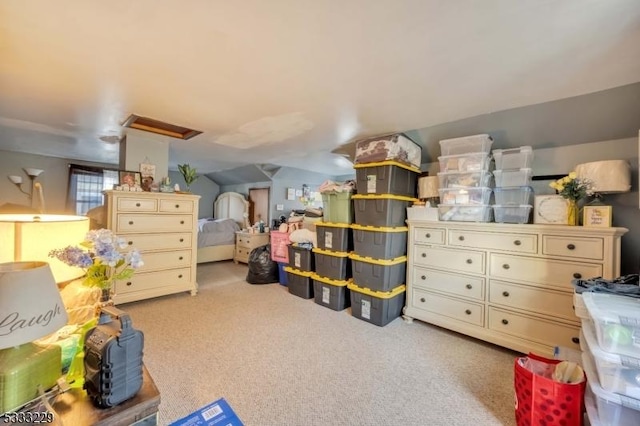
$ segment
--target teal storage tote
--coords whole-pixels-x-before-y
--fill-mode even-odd
[[[407,243],[408,227],[380,227],[366,226],[358,224],[352,224],[351,227],[353,231],[354,249],[355,254],[364,257],[368,257],[376,259],[393,259],[407,254]]]
[[[323,202],[323,221],[334,223],[353,223],[354,215],[352,196],[351,192],[343,191],[345,192],[325,192],[321,193]]]
[[[314,300],[317,304],[328,307],[333,310],[340,311],[345,309],[350,306],[350,295],[346,285],[351,281],[349,280],[334,280],[314,274],[311,277],[313,281],[314,289]]]
[[[288,288],[289,293],[305,299],[310,299],[314,297],[313,288],[313,284],[311,278],[312,272],[301,271],[286,265],[284,269],[287,274]]]
[[[400,316],[405,303],[405,295],[406,289],[404,285],[399,286],[388,292],[378,292],[365,288],[360,287],[352,283],[346,284],[350,292],[352,316],[379,326],[384,326]]]
[[[366,226],[391,227],[405,226],[406,214],[406,209],[416,201],[419,201],[415,198],[390,194],[374,195],[376,194],[355,194],[353,196],[355,215],[355,223]]]
[[[343,252],[348,252],[353,250],[353,233],[350,224],[344,223],[318,222],[316,225],[317,245],[319,249]]]
[[[368,288],[375,291],[381,291],[385,292],[405,283],[406,275],[407,256],[403,256],[393,259],[376,259],[365,257],[352,253],[349,257],[351,260],[353,281],[357,286]]]
[[[351,278],[352,274],[351,265],[348,252],[338,252],[314,248],[313,251],[315,258],[315,272],[320,276],[336,280],[345,280]]]
[[[384,161],[380,162],[365,163],[353,165],[356,171],[356,180],[357,192],[360,194],[392,194],[412,197],[416,197],[416,183],[417,177],[420,172],[418,168],[413,167],[394,161]]]

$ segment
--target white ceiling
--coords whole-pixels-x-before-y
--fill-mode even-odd
[[[253,163],[269,163],[338,175],[352,172],[352,165],[334,151],[357,139],[383,133],[419,129],[474,116],[595,92],[640,81],[640,3],[636,0],[271,0],[90,1],[72,0],[4,0],[0,2],[0,149],[118,164],[118,145],[102,141],[122,136],[121,123],[132,113],[203,131],[201,135],[187,141],[174,140],[170,148],[170,167],[187,162],[205,174]]]

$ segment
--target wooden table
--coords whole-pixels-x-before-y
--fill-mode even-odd
[[[143,382],[140,391],[132,398],[116,406],[109,408],[99,408],[95,407],[83,389],[73,389],[57,397],[53,406],[54,410],[65,425],[129,426],[135,424],[142,424],[146,426],[157,425],[157,415],[160,402],[160,394],[153,380],[144,366],[143,368]]]

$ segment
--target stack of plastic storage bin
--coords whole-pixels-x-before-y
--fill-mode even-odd
[[[582,299],[588,313],[588,318],[582,318],[581,336],[580,341],[583,365],[588,381],[585,397],[585,406],[591,425],[606,425],[627,426],[640,425],[640,299],[620,295],[592,292],[582,292]]]
[[[490,151],[493,140],[488,134],[470,136],[443,140],[439,141],[442,155],[438,158],[441,172],[438,172],[440,201],[438,208],[439,219],[443,221],[492,222],[491,207],[492,185],[491,160]]]
[[[391,135],[376,139],[358,142],[356,146],[356,173],[357,195],[354,196],[355,222],[352,226],[354,244],[353,251],[349,256],[351,262],[353,279],[348,285],[352,305],[351,310],[354,317],[379,326],[384,326],[400,316],[405,300],[405,292],[407,236],[406,215],[407,207],[416,202],[416,188],[417,178],[420,172],[421,148],[404,135]],[[382,161],[362,161],[372,158],[359,156],[359,151],[366,152],[370,146],[374,146],[376,154],[383,156]]]
[[[494,195],[495,203],[493,210],[495,222],[506,223],[528,223],[532,210],[533,190],[530,185],[532,173],[531,165],[533,158],[533,152],[531,146],[523,146],[518,148],[493,150],[493,156],[495,163],[494,177],[495,181]]]

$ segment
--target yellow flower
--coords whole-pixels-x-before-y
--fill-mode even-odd
[[[573,172],[570,172],[568,176],[570,179],[574,179],[577,178],[577,173],[575,171],[571,171]]]
[[[570,181],[573,179],[568,176],[566,176],[561,179],[561,183],[565,183],[564,184],[572,182]]]

